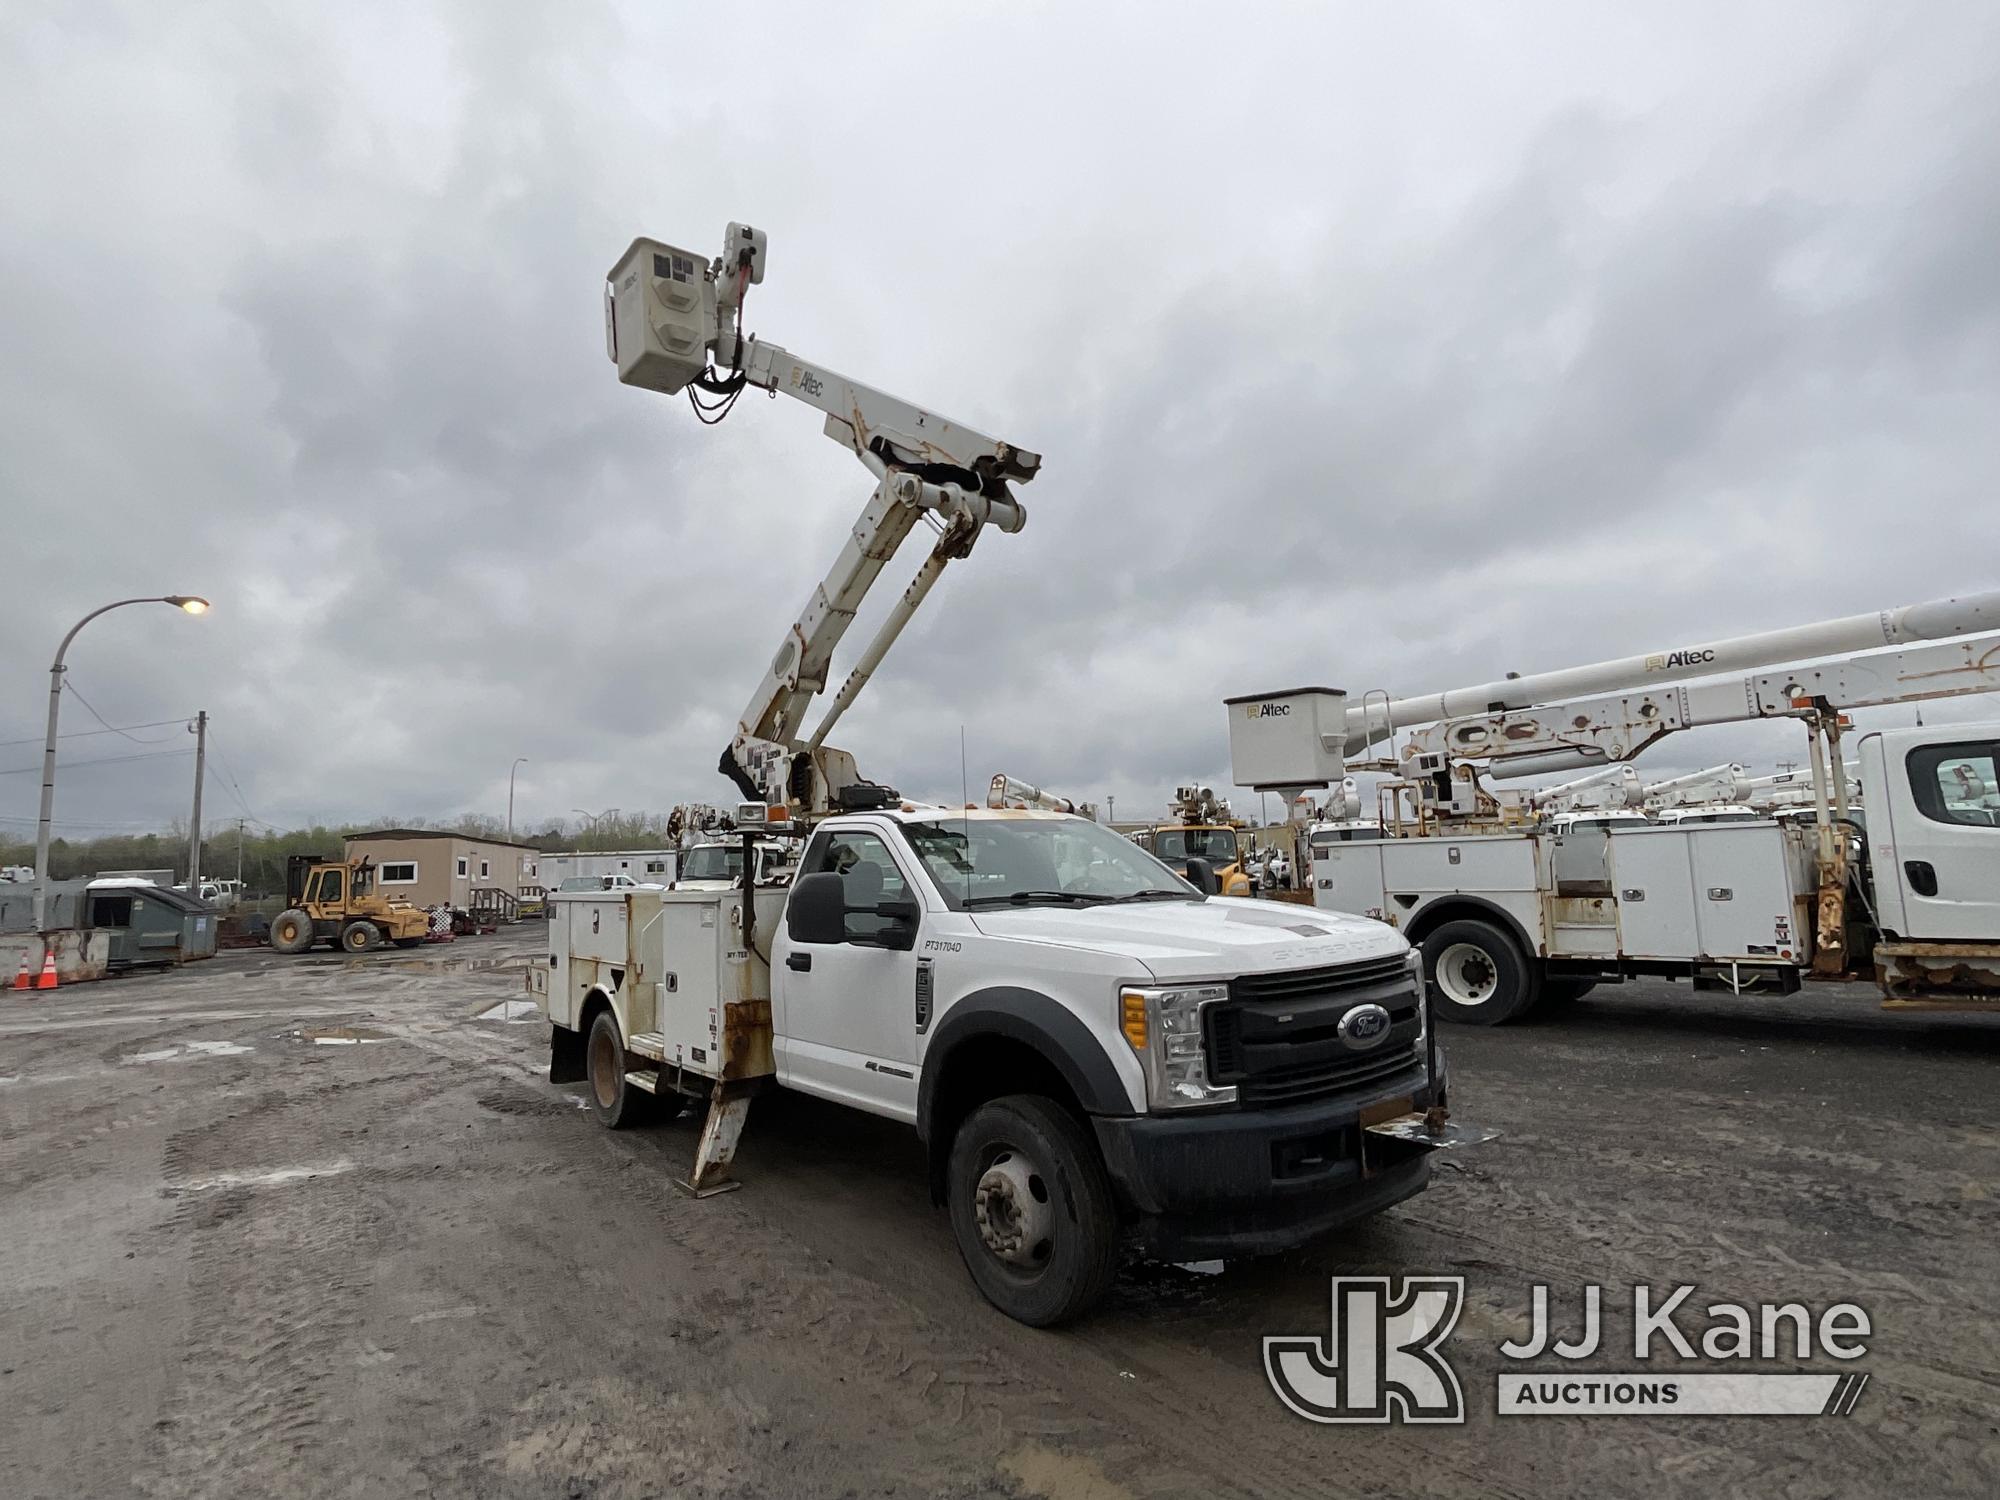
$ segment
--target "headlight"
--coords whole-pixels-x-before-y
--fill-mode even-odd
[[[1208,1079],[1203,1020],[1205,1007],[1228,998],[1226,985],[1166,987],[1126,987],[1120,990],[1120,1030],[1146,1070],[1149,1109],[1161,1110],[1232,1103],[1238,1098],[1235,1085],[1212,1085]]]

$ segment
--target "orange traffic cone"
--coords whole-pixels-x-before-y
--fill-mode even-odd
[[[17,990],[25,990],[31,988],[31,981],[27,953],[24,948],[21,959],[20,967],[12,987]]]
[[[43,990],[59,987],[55,961],[52,948],[45,949],[44,963],[35,988]]]

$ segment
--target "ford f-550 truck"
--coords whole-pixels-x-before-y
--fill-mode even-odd
[[[997,1307],[1030,1324],[1055,1324],[1082,1313],[1107,1287],[1124,1242],[1171,1261],[1284,1251],[1422,1190],[1431,1149],[1464,1138],[1444,1121],[1448,1085],[1414,950],[1383,923],[1287,905],[1205,896],[1129,841],[1083,817],[1031,811],[950,810],[905,804],[824,820],[811,832],[791,889],[558,894],[547,962],[529,976],[554,1026],[552,1077],[584,1080],[599,1120],[620,1128],[709,1097],[714,1128],[732,1092],[763,1080],[913,1125],[926,1145],[932,1186],[974,1280]]]

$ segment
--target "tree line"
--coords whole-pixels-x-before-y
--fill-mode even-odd
[[[385,827],[432,829],[495,841],[508,838],[503,820],[472,814],[453,820],[380,819],[370,822],[280,830],[254,824],[209,824],[205,831],[201,864],[204,878],[237,878],[239,871],[251,896],[283,893],[287,858],[293,855],[341,856],[347,838]],[[184,823],[160,832],[106,835],[85,839],[53,838],[50,847],[50,877],[60,880],[89,877],[113,869],[173,869],[176,882],[187,879],[189,842]],[[512,841],[546,852],[590,852],[670,846],[667,813],[613,811],[591,820],[554,819],[537,832],[517,828]],[[34,839],[0,835],[0,866],[33,866]]]

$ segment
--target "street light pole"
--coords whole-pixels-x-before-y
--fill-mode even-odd
[[[200,710],[195,723],[191,728],[197,739],[189,857],[188,892],[199,900],[201,885],[202,815],[202,796],[205,765],[205,740],[207,715],[205,710]]]
[[[528,757],[516,757],[510,769],[509,794],[508,804],[507,829],[509,841],[513,839],[515,778],[519,764],[527,763]]]
[[[46,933],[46,905],[58,722],[66,651],[83,626],[104,613],[128,605],[159,602],[169,604],[195,616],[206,612],[210,605],[204,598],[177,596],[153,596],[115,601],[90,612],[77,622],[62,639],[50,668],[51,679],[37,837],[33,917],[36,933]]]

